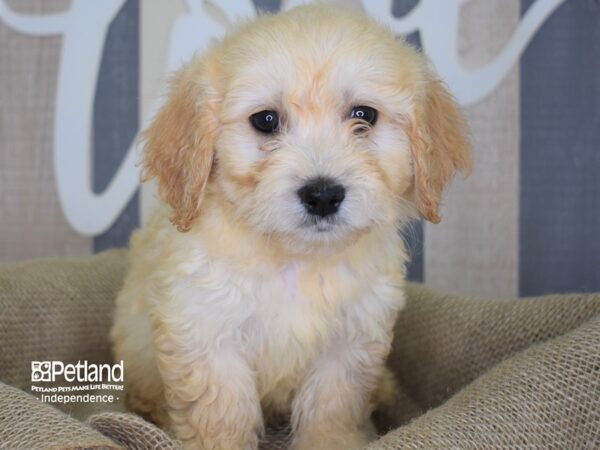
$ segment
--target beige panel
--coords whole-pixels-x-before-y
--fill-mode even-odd
[[[61,37],[33,37],[19,34],[0,21],[0,261],[18,260],[35,257],[55,255],[78,255],[91,253],[91,240],[76,233],[67,222],[60,207],[53,170],[53,120],[58,66],[61,48]],[[24,13],[43,14],[63,10],[69,2],[62,0],[20,0],[7,3],[17,11]]]
[[[427,224],[425,228],[424,271],[427,284],[445,291],[490,296],[516,296],[518,291],[518,221],[519,145],[519,78],[518,63],[495,91],[480,102],[465,110],[473,132],[475,165],[473,174],[467,181],[457,180],[446,195],[441,225]],[[494,58],[512,33],[519,19],[520,5],[519,0],[467,1],[462,9],[459,42],[459,52],[465,66],[471,68],[482,66]]]
[[[140,2],[140,41],[141,45],[140,58],[140,85],[141,97],[140,109],[142,116],[139,123],[143,123],[144,118],[148,115],[153,103],[158,99],[163,92],[168,75],[165,70],[170,42],[171,30],[176,20],[186,12],[186,6],[182,0],[166,2]],[[140,199],[140,211],[141,223],[145,223],[151,214],[157,203],[156,192],[156,186],[154,182],[142,184]]]

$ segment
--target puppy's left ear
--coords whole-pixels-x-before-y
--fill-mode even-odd
[[[453,177],[457,171],[470,172],[472,165],[468,127],[452,96],[441,82],[432,76],[426,83],[422,96],[416,100],[414,115],[409,126],[414,175],[414,189],[416,205],[423,218],[433,223],[440,223],[439,209],[443,190]]]
[[[143,181],[153,178],[157,178],[159,197],[172,207],[171,221],[179,231],[188,231],[200,212],[200,207],[209,178],[214,158],[214,143],[217,130],[217,109],[219,101],[208,76],[210,66],[209,57],[205,56],[191,61],[177,72],[171,82],[168,99],[142,137],[144,142]]]

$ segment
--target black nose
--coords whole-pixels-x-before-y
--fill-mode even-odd
[[[345,197],[345,190],[343,186],[334,183],[328,179],[319,178],[308,183],[298,190],[298,196],[309,214],[325,217],[336,213]]]

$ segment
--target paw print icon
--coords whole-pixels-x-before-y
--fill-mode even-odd
[[[31,366],[32,371],[31,374],[31,381],[44,382],[51,381],[51,363],[48,361],[32,361]]]

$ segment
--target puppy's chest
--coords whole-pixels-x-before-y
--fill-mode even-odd
[[[340,270],[307,268],[291,263],[272,274],[255,280],[255,290],[246,294],[252,297],[249,302],[253,305],[248,327],[257,326],[263,337],[259,347],[264,352],[277,351],[279,347],[283,349],[290,346],[302,346],[306,352],[323,343],[335,329],[334,324],[349,304],[358,300],[364,289],[357,280],[348,280]]]
[[[248,316],[241,328],[247,355],[255,368],[259,381],[259,389],[265,392],[286,385],[296,385],[295,380],[303,375],[325,349],[332,336],[342,334],[343,318],[354,305],[360,302],[366,290],[359,277],[353,275],[344,267],[323,268],[305,267],[295,264],[290,264],[271,274],[254,280],[254,289],[246,294],[251,305]]]

